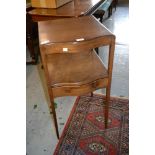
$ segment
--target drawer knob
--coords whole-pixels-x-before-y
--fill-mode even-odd
[[[66,53],[68,52],[68,48],[63,48],[63,52]]]

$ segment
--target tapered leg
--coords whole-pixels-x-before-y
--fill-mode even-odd
[[[108,126],[108,120],[109,112],[109,108],[110,94],[110,87],[109,85],[106,89],[106,96],[105,109],[104,113],[105,121],[105,128],[109,127]]]
[[[91,92],[91,97],[93,97],[93,92]]]
[[[109,79],[108,84],[106,88],[106,99],[105,110],[105,114],[104,112],[105,116],[105,128],[107,128],[108,124],[109,107],[110,95],[111,83],[112,75],[113,61],[114,55],[115,41],[115,37],[110,41],[112,41],[109,47],[109,54],[108,65],[108,69]]]
[[[53,95],[52,96],[50,91],[50,97],[51,107],[50,105],[51,108],[54,120],[55,127],[57,136],[58,140],[59,138],[59,133],[57,120],[55,108],[54,104],[54,100]]]
[[[54,120],[55,127],[57,136],[58,140],[59,138],[59,133],[57,119],[54,105],[54,99],[52,99],[51,102],[51,106]]]
[[[59,140],[59,135],[58,126],[56,114],[54,103],[54,98],[51,86],[50,87],[50,82],[48,81],[50,81],[48,77],[49,76],[45,76],[46,78],[47,87],[50,100],[50,108],[52,111],[53,116],[54,120],[55,127],[56,131],[57,137]],[[46,52],[41,52],[42,61],[43,67],[45,74],[45,75],[48,75],[46,62],[45,61],[45,54],[44,53]],[[40,50],[43,51],[44,49],[44,47],[41,47]]]

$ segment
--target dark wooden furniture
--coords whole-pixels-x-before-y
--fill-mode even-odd
[[[32,8],[31,6],[31,10],[28,11],[27,18],[27,28],[28,30],[26,34],[27,34],[26,41],[27,39],[27,44],[29,48],[30,53],[32,58],[32,61],[31,62],[27,62],[27,64],[35,64],[37,63],[39,51],[35,51],[34,47],[33,38],[35,37],[33,34],[34,31],[38,31],[37,30],[36,22],[46,20],[53,20],[63,18],[67,18],[78,17],[82,16],[89,15],[93,14],[96,10],[105,0],[73,0],[73,1],[66,4],[56,9],[37,8]],[[34,23],[30,22],[32,21],[36,23]]]
[[[103,20],[103,17],[105,13],[105,11],[101,9],[100,9],[96,10],[96,11],[93,15],[98,19],[99,19],[102,24]]]
[[[93,15],[97,18],[99,18],[101,23],[102,23],[103,19],[103,16],[108,9],[108,16],[109,18],[112,14],[112,4],[113,0],[105,0],[103,4],[95,11]]]
[[[26,12],[26,44],[30,53],[31,61],[27,61],[26,64],[37,64],[38,58],[38,50],[34,47],[36,43],[34,42],[38,42],[38,27],[36,22],[33,22],[31,17],[28,13],[28,11],[32,10],[33,8],[32,9],[31,5],[27,5]]]
[[[105,119],[105,125],[107,128],[108,112],[108,105],[110,97],[110,92],[113,62],[115,41],[115,36],[100,23],[95,17],[91,16],[86,16],[82,17],[74,18],[69,18],[65,19],[44,21],[38,23],[39,31],[39,37],[41,56],[45,73],[46,80],[51,103],[51,107],[54,118],[54,121],[56,129],[57,137],[59,137],[58,125],[54,105],[54,98],[62,96],[78,96],[84,94],[89,93],[101,88],[106,88]],[[99,47],[105,45],[109,45],[109,55],[108,68],[106,68],[94,50],[94,48]]]
[[[95,11],[93,15],[97,18],[99,18],[101,23],[103,22],[103,17],[106,11],[108,11],[108,18],[112,15],[112,11],[114,7],[116,11],[116,5],[117,7],[118,0],[105,0],[103,4]]]

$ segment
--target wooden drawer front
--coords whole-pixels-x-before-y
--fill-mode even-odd
[[[108,78],[104,78],[106,79],[102,79],[94,81],[91,83],[80,86],[64,87],[56,87],[52,88],[53,92],[53,96],[55,97],[66,96],[70,95],[68,96],[77,96],[82,95],[87,93],[92,92],[96,90],[101,88],[105,88],[107,86],[108,82]]]

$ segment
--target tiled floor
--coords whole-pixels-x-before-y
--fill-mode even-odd
[[[31,65],[27,66],[26,74],[27,82],[26,87],[27,95],[26,93],[27,101],[26,99],[27,105],[27,118],[26,122],[27,128],[27,155],[52,155],[58,140],[56,136],[55,130],[53,124],[53,119],[50,114],[48,106],[49,100],[46,87],[44,78],[43,71],[40,66],[40,64],[36,65]],[[114,63],[113,72],[112,84],[111,95],[116,96],[122,96],[129,97],[129,65],[128,31],[129,31],[128,26],[128,3],[122,0],[123,2],[119,1],[116,11],[113,10],[113,15],[102,23],[113,32],[116,36],[116,42]],[[76,97],[61,97],[63,98],[58,98],[54,101],[58,104],[56,110],[59,124],[59,132],[61,133],[68,117]],[[106,64],[107,52],[107,47],[100,47],[99,51],[99,55]],[[104,90],[100,90],[96,92],[104,93]]]

